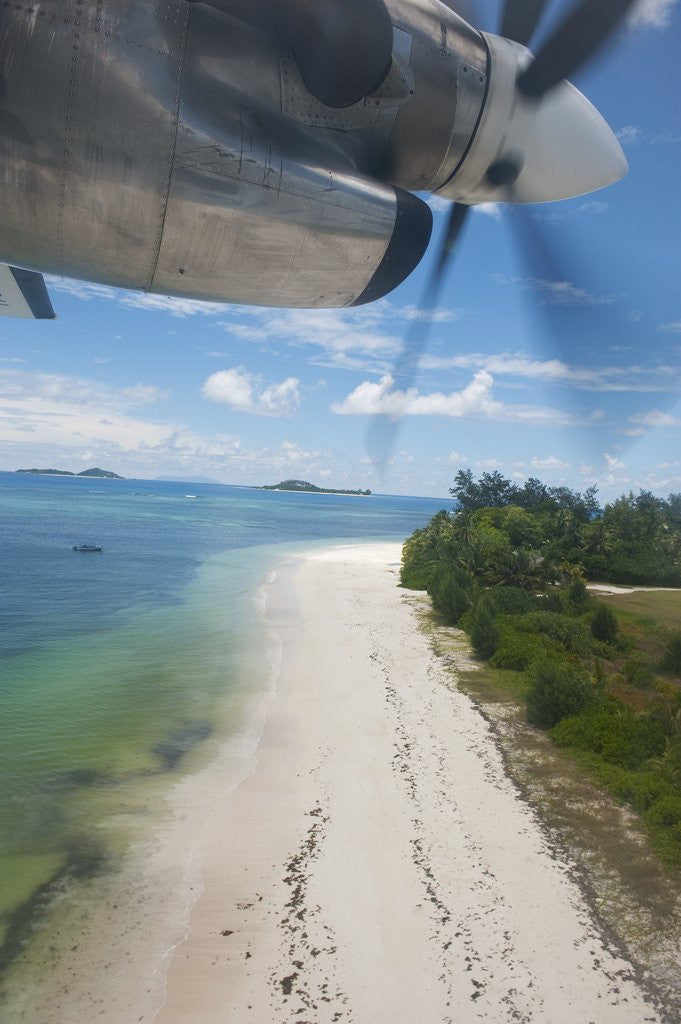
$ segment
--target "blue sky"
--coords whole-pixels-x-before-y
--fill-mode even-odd
[[[416,308],[446,214],[446,203],[434,201],[435,233],[429,254],[407,282],[381,303],[346,311],[285,311],[201,304],[55,279],[48,282],[58,318],[54,323],[0,320],[0,469],[50,465],[77,471],[95,464],[130,477],[207,476],[226,483],[261,484],[297,476],[334,487],[358,487],[393,493],[445,496],[458,468],[495,469],[520,480],[532,475],[581,489],[596,482],[604,499],[643,486],[663,495],[681,489],[681,70],[681,0],[641,0],[627,28],[595,68],[586,68],[575,81],[618,133],[630,165],[629,175],[614,187],[581,199],[529,208],[532,223],[560,258],[550,270],[535,259],[523,264],[516,243],[518,212],[492,206],[471,215],[463,244],[448,277],[413,390],[405,393],[389,375]],[[373,467],[365,449],[369,411],[378,408],[403,412],[394,453],[382,474]],[[482,27],[493,27],[498,6],[480,3]]]

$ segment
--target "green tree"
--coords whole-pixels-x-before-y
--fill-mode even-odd
[[[486,660],[492,657],[500,644],[500,633],[488,601],[483,598],[478,604],[472,614],[470,633],[471,642],[476,655]]]
[[[471,593],[460,571],[443,564],[437,570],[428,587],[428,591],[434,607],[443,617],[448,624],[455,625],[464,613],[468,611],[471,606]]]
[[[593,637],[598,640],[611,644],[615,641],[618,631],[618,624],[617,619],[612,609],[603,603],[599,603],[593,616],[591,623],[591,632]]]
[[[526,696],[527,714],[530,723],[547,729],[557,724],[561,719],[578,713],[590,703],[594,695],[594,689],[588,679],[568,662],[549,660],[543,660],[534,665],[530,677],[530,687]]]

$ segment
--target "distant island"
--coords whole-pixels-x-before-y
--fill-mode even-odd
[[[15,473],[24,474],[51,475],[56,476],[101,478],[112,479],[123,479],[125,478],[113,472],[94,467],[78,473],[51,468],[39,469],[40,468],[20,469],[16,470]]]
[[[293,479],[289,479],[281,482],[275,485],[265,485],[260,488],[265,490],[288,491],[330,494],[362,496],[371,496],[371,490],[350,490],[326,488],[319,487],[306,481]]]

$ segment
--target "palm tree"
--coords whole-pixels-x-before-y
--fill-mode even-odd
[[[496,578],[498,583],[504,586],[513,586],[531,590],[541,587],[543,581],[541,576],[538,572],[539,558],[528,548],[519,548],[507,553],[500,561],[496,569]]]
[[[586,553],[597,556],[608,557],[613,554],[613,547],[611,535],[601,520],[587,525],[583,531],[583,546]]]
[[[469,546],[473,543],[476,535],[476,529],[471,511],[465,510],[458,513],[453,520],[453,530],[454,534],[464,545]]]

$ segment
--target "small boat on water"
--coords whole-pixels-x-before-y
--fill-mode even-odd
[[[99,545],[85,544],[80,545],[74,545],[72,550],[76,552],[100,552],[104,549]]]

